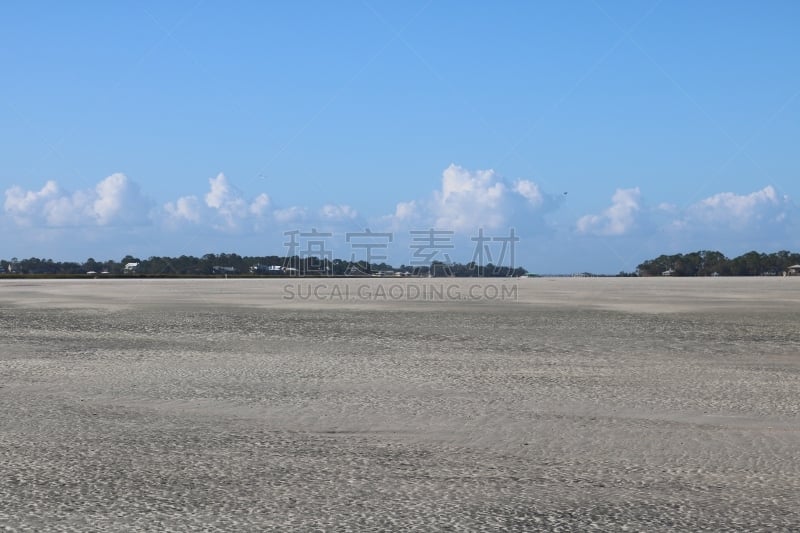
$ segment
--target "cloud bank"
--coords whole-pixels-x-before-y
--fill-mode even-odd
[[[149,212],[152,202],[142,195],[138,186],[123,174],[117,173],[102,180],[92,189],[70,192],[61,189],[55,181],[49,181],[39,190],[25,190],[18,186],[11,187],[5,191],[4,211],[19,225],[25,227],[45,226],[51,227],[98,226],[110,226],[122,224],[146,224],[149,219]]]
[[[638,187],[627,189],[617,189],[612,198],[612,204],[599,215],[589,214],[578,219],[576,224],[577,232],[581,234],[592,234],[602,236],[616,236],[628,233],[635,227],[637,213],[640,211],[640,191]]]
[[[442,172],[440,184],[429,196],[398,202],[393,213],[383,217],[390,229],[413,225],[420,227],[433,227],[459,232],[469,232],[478,228],[497,229],[524,223],[523,217],[544,210],[547,199],[535,182],[522,179],[509,182],[492,170],[470,170],[452,163]]]
[[[768,226],[782,223],[789,215],[792,207],[788,196],[780,196],[772,186],[768,186],[748,194],[740,195],[730,192],[722,192],[704,199],[689,207],[683,218],[678,223],[683,226],[702,225],[731,230],[735,231],[748,230],[764,225]]]
[[[268,212],[271,203],[269,196],[264,192],[249,201],[231,185],[228,179],[223,173],[219,173],[216,177],[208,179],[209,189],[202,200],[195,195],[184,196],[163,205],[163,213],[166,217],[166,224],[173,228],[182,224],[207,225],[213,228],[224,231],[235,231],[240,229],[244,226],[258,226]]]
[[[30,189],[15,185],[4,190],[2,227],[14,230],[19,242],[42,242],[43,229],[65,228],[58,238],[51,230],[50,244],[69,234],[74,241],[62,243],[66,246],[104,234],[111,243],[124,231],[138,228],[139,243],[159,243],[180,242],[183,235],[203,235],[203,239],[188,240],[205,246],[217,241],[230,243],[229,236],[265,243],[282,243],[283,231],[318,229],[340,233],[367,229],[394,232],[397,236],[430,228],[452,231],[467,241],[479,228],[496,233],[513,228],[523,237],[537,234],[530,242],[542,255],[561,248],[570,257],[582,254],[568,247],[584,246],[592,250],[604,249],[589,243],[606,243],[605,249],[623,242],[631,249],[614,250],[620,255],[637,257],[651,249],[662,252],[698,249],[741,250],[742,246],[763,249],[796,248],[800,217],[797,204],[770,184],[754,191],[716,193],[684,207],[667,202],[647,203],[639,186],[610,191],[610,202],[582,215],[562,208],[566,197],[548,192],[529,178],[508,180],[493,170],[471,170],[453,163],[443,170],[434,188],[426,195],[399,199],[388,214],[364,218],[351,203],[327,203],[320,206],[276,205],[266,191],[246,196],[223,172],[205,181],[203,192],[184,195],[157,205],[127,176],[119,172],[102,179],[93,187],[69,192],[54,180]]]

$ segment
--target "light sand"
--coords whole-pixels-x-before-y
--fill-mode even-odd
[[[541,278],[500,280],[382,279],[278,280],[0,280],[0,524],[23,530],[478,530],[709,530],[786,531],[800,529],[800,462],[800,278],[649,279]]]

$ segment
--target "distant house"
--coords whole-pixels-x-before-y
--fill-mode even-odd
[[[124,266],[124,272],[127,273],[133,273],[137,272],[138,269],[140,264],[139,262],[129,262],[131,263],[126,263]]]
[[[260,264],[251,265],[249,269],[251,274],[257,274],[266,273],[268,268],[270,268],[266,265]]]
[[[227,266],[212,266],[212,274],[226,274],[224,275],[232,274],[236,274],[237,271],[235,267]]]
[[[800,264],[796,264],[791,266],[787,267],[786,273],[785,275],[791,276],[800,275]]]
[[[667,270],[662,272],[661,275],[664,276],[673,276],[675,272],[674,270],[670,268],[670,269]]]
[[[352,264],[352,265],[348,266],[343,275],[350,276],[365,276],[368,274],[356,265]]]
[[[274,275],[283,273],[283,267],[276,265],[269,265],[257,264],[250,267],[250,272],[254,274],[269,274]]]

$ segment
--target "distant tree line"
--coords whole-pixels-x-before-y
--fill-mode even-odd
[[[642,276],[657,276],[666,274],[676,276],[746,276],[779,275],[786,271],[789,266],[800,264],[800,253],[794,253],[787,251],[781,251],[769,254],[751,251],[732,259],[717,251],[699,251],[685,254],[665,255],[642,262],[637,268],[637,275]]]
[[[50,259],[37,258],[0,260],[0,275],[43,275],[56,276],[97,275],[120,276],[124,275],[156,277],[233,275],[244,276],[282,275],[326,276],[367,275],[394,275],[476,277],[497,277],[520,276],[527,274],[525,268],[500,266],[489,264],[482,266],[472,262],[466,264],[433,262],[429,265],[402,265],[396,268],[386,263],[367,263],[363,261],[352,262],[339,259],[320,259],[311,257],[243,256],[233,253],[206,254],[201,257],[182,255],[178,257],[154,256],[144,259],[128,255],[119,260],[98,261],[90,257],[84,262],[57,262]],[[136,267],[125,267],[134,263]]]

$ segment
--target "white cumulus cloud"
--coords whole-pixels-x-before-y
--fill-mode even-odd
[[[769,251],[783,248],[791,249],[797,241],[797,236],[800,229],[800,209],[788,196],[779,193],[771,184],[755,191],[741,194],[728,191],[716,193],[694,203],[672,215],[669,221],[663,225],[665,236],[675,242],[681,242],[684,249],[718,249],[735,255],[747,250]]]
[[[39,191],[27,191],[18,186],[14,186],[5,191],[5,197],[4,208],[6,213],[11,214],[19,224],[27,224],[28,218],[36,212],[41,210],[44,203],[49,200],[59,195],[59,189],[57,183],[51,180],[46,183]]]
[[[624,189],[617,189],[612,198],[612,205],[599,214],[591,214],[581,217],[577,222],[577,232],[583,234],[591,234],[605,236],[614,236],[626,234],[633,228],[636,222],[636,216],[640,209],[640,192],[639,187]]]
[[[100,181],[93,189],[70,192],[62,190],[55,181],[49,181],[38,191],[27,191],[18,186],[11,187],[5,191],[4,209],[18,225],[31,226],[42,225],[50,227],[83,226],[110,226],[122,223],[146,223],[149,218],[149,202],[141,193],[138,186],[123,174],[116,173]]]
[[[544,198],[537,184],[528,180],[519,179],[514,184],[513,190],[520,195],[525,198],[528,202],[534,206],[541,206],[544,202]]]
[[[244,196],[235,190],[224,173],[219,173],[217,176],[209,179],[209,190],[203,197],[202,201],[195,195],[182,196],[173,202],[166,202],[163,207],[168,223],[172,225],[183,222],[198,224],[206,223],[217,229],[231,231],[239,229],[248,222],[256,227],[258,220],[266,215],[271,204],[269,196],[264,193],[257,195],[252,201],[248,201]]]
[[[250,213],[256,216],[262,216],[270,206],[270,199],[268,195],[264,193],[260,193],[250,204],[249,209]]]
[[[549,209],[557,206],[560,201],[544,194],[535,182],[524,179],[518,179],[510,183],[492,169],[480,170],[471,170],[452,163],[442,173],[440,185],[429,197],[397,203],[394,213],[383,216],[380,220],[395,231],[413,224],[458,232],[472,231],[478,228],[497,229],[511,225],[527,224],[530,220],[529,216],[535,212],[538,217]]]
[[[175,220],[184,220],[196,223],[200,222],[201,218],[201,206],[197,197],[193,196],[186,196],[178,199],[174,202],[168,202],[163,206],[169,217]]]
[[[304,220],[307,216],[307,212],[306,208],[295,206],[286,208],[275,210],[272,215],[278,223],[298,222]]]
[[[116,220],[130,221],[139,218],[143,218],[147,215],[141,209],[144,203],[138,186],[121,173],[115,173],[96,185],[92,203],[92,214],[99,225],[106,225]]]
[[[246,215],[247,209],[247,204],[241,196],[233,192],[229,183],[225,175],[221,173],[214,178],[209,179],[210,190],[205,196],[205,202],[208,207],[213,209],[222,217],[229,228],[235,228],[237,225],[237,219],[241,219]]]
[[[394,231],[398,231],[403,228],[408,229],[410,224],[417,222],[420,218],[420,207],[418,202],[413,200],[406,202],[397,202],[394,213],[380,217],[378,224],[385,227],[390,230]]]
[[[412,201],[408,202],[400,202],[396,205],[396,209],[394,215],[393,215],[396,220],[407,220],[411,219],[417,215],[418,207],[416,201]]]
[[[441,190],[434,191],[433,204],[437,227],[455,231],[476,227],[497,228],[505,222],[507,213],[503,206],[510,190],[493,169],[471,171],[455,164],[451,165],[443,171]]]
[[[320,211],[320,215],[324,220],[337,221],[355,219],[358,215],[356,211],[349,205],[343,205],[325,204]]]
[[[690,206],[683,221],[686,225],[697,224],[704,224],[708,226],[720,226],[735,229],[743,229],[764,223],[779,222],[785,218],[790,205],[788,197],[778,195],[775,189],[770,185],[752,193],[740,195],[730,192],[722,192],[706,198]]]

